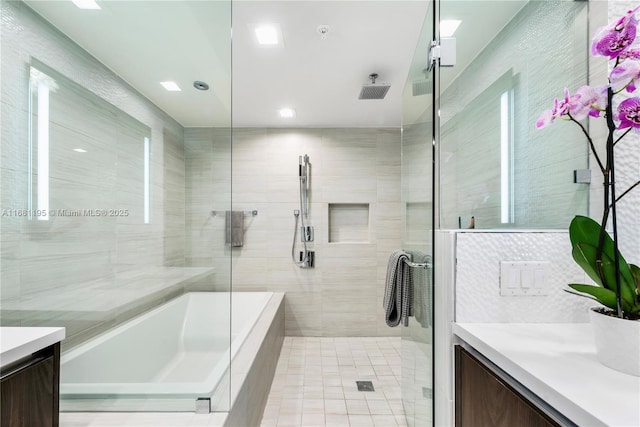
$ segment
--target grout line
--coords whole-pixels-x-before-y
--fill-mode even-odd
[[[358,425],[406,426],[400,391],[401,377],[401,341],[399,337],[369,338],[349,338],[285,337],[276,372],[263,416],[261,427],[306,426],[323,426],[332,427]],[[358,391],[355,381],[372,381],[375,391]]]

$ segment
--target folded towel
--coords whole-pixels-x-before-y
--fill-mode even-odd
[[[390,256],[387,269],[385,292],[383,303],[386,324],[391,327],[397,327],[401,322],[404,326],[408,326],[408,317],[413,315],[412,303],[413,295],[413,283],[411,267],[408,266],[405,261],[409,261],[410,257],[407,253],[401,250],[396,250]]]
[[[414,312],[415,318],[423,328],[430,327],[432,323],[433,301],[432,272],[431,267],[427,268],[418,268],[414,269],[413,274],[414,304]],[[423,252],[413,250],[409,252],[413,262],[420,263],[426,263],[431,266],[431,257]]]
[[[225,243],[232,247],[243,247],[244,231],[244,215],[243,211],[225,211]]]

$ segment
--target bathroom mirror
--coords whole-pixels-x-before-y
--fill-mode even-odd
[[[588,214],[590,184],[574,183],[574,170],[589,169],[588,147],[578,127],[557,124],[550,133],[535,129],[535,122],[542,111],[551,107],[555,97],[562,96],[563,87],[577,88],[587,83],[588,63],[588,3],[572,1],[454,1],[442,0],[441,19],[462,21],[454,35],[458,48],[456,65],[449,68],[441,67],[440,114],[440,166],[441,196],[440,224],[442,228],[566,229],[575,214]],[[500,18],[507,23],[490,30],[492,20]],[[494,10],[506,16],[492,17]],[[488,21],[477,17],[487,16]]]
[[[82,231],[98,222],[104,226],[104,231],[117,224],[122,225],[151,224],[151,209],[152,205],[150,179],[152,173],[151,156],[151,129],[125,112],[33,57],[29,66],[29,81],[31,92],[29,107],[30,127],[27,171],[36,178],[28,181],[27,201],[31,220],[29,224],[32,230],[49,231]],[[113,200],[112,193],[117,181],[130,180],[126,191],[119,191]]]

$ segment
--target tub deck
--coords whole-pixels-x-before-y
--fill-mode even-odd
[[[265,292],[230,293],[226,292],[195,292],[185,294],[110,330],[63,354],[61,360],[61,409],[68,410],[135,411],[140,410],[163,411],[193,411],[196,398],[210,398],[215,410],[229,410],[228,388],[231,362],[237,354],[274,294]]]

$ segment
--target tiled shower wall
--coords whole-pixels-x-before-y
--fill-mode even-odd
[[[172,295],[145,291],[170,286],[180,280],[183,271],[169,271],[166,266],[183,266],[184,199],[177,188],[184,188],[183,129],[179,124],[137,92],[88,53],[33,12],[22,2],[2,1],[2,78],[1,209],[27,209],[27,191],[29,76],[29,65],[35,58],[98,96],[76,91],[78,103],[53,101],[64,99],[63,88],[50,97],[59,110],[51,111],[51,208],[80,209],[98,208],[130,209],[130,216],[104,218],[86,217],[52,218],[48,221],[30,221],[23,217],[2,217],[0,225],[2,243],[1,286],[2,325],[30,325],[67,326],[67,343],[71,343],[125,319]],[[151,138],[151,224],[143,224],[141,190],[143,181],[142,158],[143,139],[133,129],[145,128]],[[137,300],[133,297],[138,291],[154,298]],[[101,109],[97,97],[113,105]],[[86,153],[72,152],[80,145],[88,149]],[[104,117],[91,114],[105,111],[110,114]]]
[[[280,129],[249,128],[233,130],[233,210],[258,211],[258,216],[246,216],[244,247],[232,249],[233,291],[286,291],[286,334],[310,336],[389,336],[400,332],[385,325],[382,307],[386,266],[390,253],[400,245],[400,129]],[[210,247],[217,247],[224,238],[224,195],[229,189],[224,179],[228,171],[229,146],[225,129],[185,129],[185,153],[187,176],[187,234],[192,242],[185,252],[188,265],[210,265],[220,258]],[[303,270],[292,262],[291,251],[294,228],[293,209],[299,209],[299,188],[298,169],[299,155],[308,154],[312,165],[309,222],[315,229],[315,240],[308,248],[315,250],[316,268]],[[369,204],[368,236],[364,242],[329,242],[329,204]],[[219,197],[222,203],[212,205],[204,195]],[[210,210],[223,211],[211,217]],[[357,225],[359,232],[363,229],[361,221]],[[298,232],[297,251],[301,249]]]

